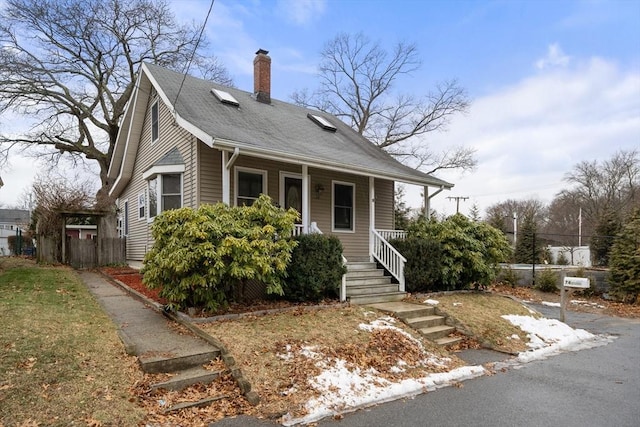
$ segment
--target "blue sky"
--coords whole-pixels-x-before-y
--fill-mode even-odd
[[[473,100],[469,113],[452,120],[448,132],[426,136],[425,141],[436,152],[454,144],[477,149],[478,169],[470,173],[447,172],[437,175],[456,184],[453,190],[434,199],[434,206],[443,214],[455,213],[455,203],[448,201],[445,196],[468,196],[469,200],[461,204],[461,211],[467,212],[474,202],[483,210],[492,204],[511,198],[519,199],[535,197],[549,203],[555,193],[567,185],[561,179],[578,161],[610,158],[618,150],[640,147],[640,0],[596,1],[435,1],[402,1],[314,0],[246,1],[216,0],[206,28],[210,51],[226,65],[238,88],[251,91],[253,87],[253,56],[258,47],[269,50],[272,58],[272,97],[286,101],[295,89],[314,88],[317,82],[316,67],[323,44],[340,32],[361,32],[389,47],[399,41],[414,42],[423,61],[420,69],[398,82],[394,91],[424,95],[440,81],[457,78]],[[171,6],[181,20],[202,22],[211,2],[172,0]],[[0,192],[0,202],[13,203],[14,191],[5,186]],[[409,204],[419,206],[419,188],[407,188]],[[13,173],[2,171],[5,184]]]

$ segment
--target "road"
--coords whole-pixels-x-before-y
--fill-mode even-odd
[[[640,426],[640,320],[572,312],[568,312],[566,323],[575,328],[581,328],[593,333],[612,335],[618,337],[607,345],[581,351],[564,353],[544,360],[531,362],[493,375],[481,377],[464,382],[462,388],[448,387],[409,399],[392,402],[346,414],[342,420],[327,419],[319,422],[319,426],[361,427],[472,426],[556,426],[569,427],[604,426],[611,427]],[[533,307],[549,318],[559,318],[559,309],[538,305]],[[247,425],[265,426],[269,424],[246,419],[234,421]],[[495,361],[504,358],[495,353]],[[214,423],[215,427],[226,423]]]

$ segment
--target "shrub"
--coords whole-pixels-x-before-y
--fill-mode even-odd
[[[442,263],[442,248],[439,242],[423,238],[413,237],[409,237],[405,239],[395,239],[390,242],[407,260],[404,271],[405,277],[405,284],[407,292],[426,292],[439,290],[440,270],[440,266]]]
[[[293,301],[319,301],[325,298],[335,298],[339,297],[342,276],[346,273],[346,268],[343,264],[342,258],[343,248],[341,242],[337,237],[319,234],[308,234],[296,237],[297,245],[293,251],[287,271],[287,278],[283,283],[284,298]]]
[[[640,209],[637,209],[632,215],[623,227],[622,231],[617,235],[611,248],[610,257],[610,275],[609,280],[611,288],[611,294],[618,299],[631,303],[635,302],[640,294]]]
[[[502,268],[498,276],[497,280],[503,283],[508,284],[512,287],[516,287],[521,277],[515,270],[509,267],[505,267],[507,268]]]
[[[557,257],[555,264],[558,265],[567,265],[569,264],[569,260],[568,260],[566,255],[564,251],[559,251]]]
[[[511,251],[510,246],[504,234],[495,228],[485,223],[473,222],[461,214],[456,214],[439,223],[434,221],[418,220],[409,227],[407,236],[438,243],[441,251],[438,264],[433,267],[437,273],[438,290],[446,290],[465,289],[473,285],[488,286],[495,278],[499,270],[499,263],[508,259]],[[416,262],[426,262],[423,258]]]
[[[558,290],[557,286],[559,278],[557,273],[550,269],[543,269],[542,271],[536,274],[535,288],[543,292],[554,292]]]
[[[169,309],[181,309],[187,307],[203,307],[213,312],[230,300],[243,300],[246,281],[257,280],[265,283],[267,294],[283,294],[282,284],[295,242],[281,237],[291,235],[297,214],[294,210],[285,211],[274,206],[268,196],[262,195],[252,206],[230,207],[222,203],[202,206],[198,209],[184,208],[165,211],[156,217],[152,226],[153,246],[145,257],[144,276],[143,281],[150,288],[162,288],[160,295],[170,301]]]

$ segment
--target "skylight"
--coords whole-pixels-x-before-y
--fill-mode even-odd
[[[328,120],[321,116],[308,113],[307,116],[310,119],[319,126],[323,129],[331,132],[335,132],[337,128],[330,122]]]
[[[211,90],[214,95],[223,103],[236,106],[239,106],[239,102],[229,93],[225,91],[212,88]]]

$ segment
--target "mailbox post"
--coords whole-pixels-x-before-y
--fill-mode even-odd
[[[574,290],[579,289],[588,289],[590,285],[589,278],[573,277],[568,276],[563,279],[561,290],[561,298],[560,305],[561,309],[560,314],[560,321],[565,323],[565,309],[567,297],[566,294],[571,295]]]

